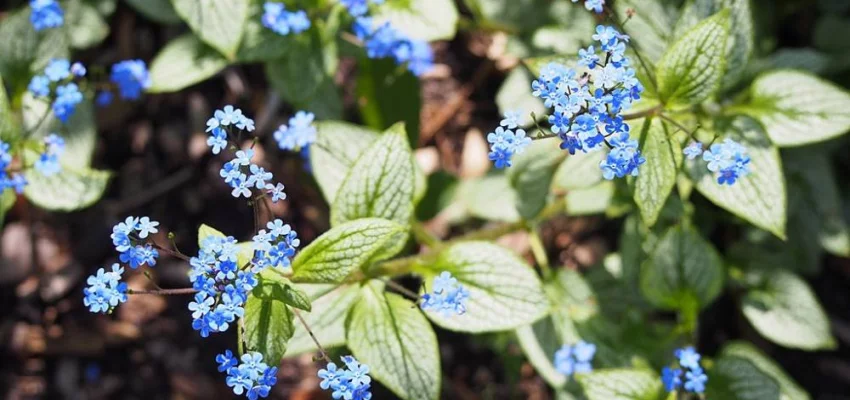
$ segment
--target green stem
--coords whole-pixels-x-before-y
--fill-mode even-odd
[[[537,226],[529,228],[529,242],[532,254],[540,269],[544,278],[548,278],[553,274],[550,266],[550,262],[544,245],[538,231]]]
[[[415,239],[420,243],[428,247],[435,248],[441,246],[441,241],[434,235],[427,231],[423,225],[419,222],[413,222],[411,226],[411,230]]]
[[[327,363],[331,363],[331,359],[329,357],[327,353],[316,337],[304,318],[302,316],[299,310],[292,308],[291,309],[294,313],[313,341],[316,345],[320,353],[321,358],[325,360]]]
[[[244,353],[244,343],[243,338],[244,322],[244,318],[239,318],[237,324],[237,351],[240,358]]]

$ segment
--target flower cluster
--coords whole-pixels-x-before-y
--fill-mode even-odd
[[[64,12],[57,0],[30,0],[31,13],[30,17],[30,21],[36,31],[41,31],[45,29],[53,28],[62,26],[64,21]]]
[[[302,10],[291,12],[286,9],[284,3],[266,2],[264,5],[264,13],[261,19],[264,26],[281,35],[287,35],[290,33],[298,34],[310,28],[311,23],[307,16],[306,12]]]
[[[227,374],[226,382],[236,395],[241,395],[244,393],[249,400],[254,400],[268,396],[271,388],[276,382],[277,367],[267,365],[263,360],[263,356],[257,352],[249,352],[242,355],[241,364],[229,349],[222,354],[216,355],[216,361],[218,364],[218,371],[223,372]]]
[[[372,396],[370,389],[371,378],[369,375],[369,367],[360,363],[352,356],[345,356],[341,358],[347,369],[340,369],[334,362],[329,362],[326,368],[319,370],[318,377],[322,379],[320,383],[320,388],[324,390],[332,390],[332,395],[333,399],[357,400],[370,400]]]
[[[554,354],[554,364],[557,371],[566,376],[571,376],[575,373],[588,373],[592,371],[592,367],[591,363],[596,351],[596,345],[580,341],[573,345],[564,345]]]
[[[13,158],[9,151],[10,145],[0,140],[0,191],[4,191],[8,188],[14,189],[18,194],[22,193],[27,182],[22,173],[15,172],[10,174],[7,170],[10,165],[11,165]]]
[[[281,125],[274,133],[274,138],[277,142],[280,149],[296,151],[301,151],[301,149],[309,147],[316,139],[317,130],[314,124],[315,115],[309,112],[299,111],[289,119],[289,124]]]
[[[432,292],[422,295],[420,306],[424,310],[437,312],[445,316],[449,316],[453,314],[459,315],[465,313],[466,309],[466,303],[470,295],[468,290],[462,285],[447,271],[443,271],[440,275],[434,278]]]
[[[433,68],[433,53],[429,45],[426,41],[412,38],[392,26],[389,22],[377,23],[370,17],[358,17],[354,23],[353,30],[358,39],[364,42],[368,58],[393,58],[397,64],[406,65],[408,70],[418,77]]]
[[[703,151],[702,143],[694,142],[687,146],[683,151],[689,160],[693,160],[701,154],[704,161],[706,161],[708,170],[716,174],[718,184],[725,184],[732,185],[740,178],[748,175],[750,171],[749,166],[751,160],[747,153],[746,147],[731,139],[727,138],[721,143],[716,143],[711,145],[709,150]]]
[[[552,132],[562,140],[561,147],[573,154],[578,150],[585,152],[597,151],[607,146],[613,149],[608,157],[599,164],[606,179],[638,174],[638,168],[644,161],[637,148],[637,141],[629,138],[630,127],[624,120],[622,113],[631,107],[633,102],[640,99],[643,88],[630,65],[630,59],[624,55],[629,38],[613,28],[599,25],[592,37],[599,44],[599,50],[593,45],[579,51],[578,65],[586,69],[580,73],[559,63],[550,63],[543,67],[538,78],[532,82],[533,95],[542,99],[546,107],[552,108],[552,113],[548,118]],[[490,157],[499,167],[510,166],[510,156],[516,153],[516,146],[512,147],[504,144],[519,135],[510,128],[512,121],[507,118],[492,136]],[[520,140],[525,141],[523,131]]]
[[[150,220],[150,217],[139,217],[128,216],[124,222],[120,222],[113,227],[113,232],[111,236],[116,250],[120,253],[119,260],[123,263],[128,264],[131,268],[135,269],[144,264],[146,264],[151,267],[156,265],[156,260],[159,256],[158,252],[148,243],[144,243],[144,240],[151,234],[158,232],[158,222]]]
[[[346,8],[350,15],[355,17],[359,17],[363,16],[367,14],[369,10],[369,3],[376,5],[380,5],[384,3],[384,0],[340,0],[341,4]]]
[[[129,100],[134,100],[138,99],[143,91],[151,86],[151,81],[146,64],[141,60],[138,59],[134,60],[125,60],[112,65],[110,77],[111,82],[117,85],[119,95],[122,99]],[[99,98],[97,103],[101,104],[104,99]]]
[[[244,304],[250,291],[258,284],[254,270],[240,270],[238,263],[238,249],[235,238],[211,235],[201,241],[198,256],[190,259],[189,277],[194,289],[198,292],[193,301],[188,304],[188,309],[192,312],[193,322],[192,326],[203,337],[209,336],[210,332],[224,332],[235,319],[244,315]]]
[[[104,268],[100,268],[95,275],[89,276],[87,280],[87,286],[84,290],[84,305],[93,313],[109,313],[120,304],[127,301],[127,284],[120,281],[125,268],[116,263],[112,265],[112,271],[106,272]]]
[[[35,169],[43,175],[46,176],[50,176],[58,173],[61,169],[58,158],[64,152],[65,146],[65,142],[63,138],[53,133],[44,138],[45,151],[39,156],[34,165]]]
[[[677,349],[674,354],[678,361],[679,368],[672,368],[666,367],[663,368],[661,378],[666,390],[670,392],[677,390],[683,387],[686,391],[694,393],[703,393],[708,379],[699,363],[701,357],[692,346],[682,349]],[[684,382],[682,378],[684,374]]]
[[[83,96],[79,89],[78,85],[71,81],[76,77],[83,77],[86,73],[85,67],[78,63],[71,64],[68,60],[62,59],[52,59],[45,68],[44,74],[34,76],[31,80],[28,86],[28,90],[36,97],[49,97],[51,93],[55,88],[55,99],[52,104],[52,108],[53,112],[58,119],[64,123],[67,123],[69,118],[74,114],[77,105],[83,100]]]
[[[605,5],[605,0],[585,0],[585,5],[584,3],[585,8],[589,11],[593,11],[597,13],[602,13]],[[580,0],[572,0],[573,3],[576,3]]]
[[[254,256],[252,260],[252,264],[255,271],[268,267],[290,268],[291,260],[300,244],[297,234],[288,224],[284,224],[281,219],[276,219],[267,223],[266,228],[269,230],[262,229],[253,237],[253,241]]]
[[[497,168],[511,167],[511,159],[514,154],[519,154],[532,142],[531,138],[526,136],[526,132],[520,127],[522,123],[520,119],[519,113],[511,112],[507,112],[504,119],[500,122],[500,126],[495,131],[488,134],[487,139],[490,145],[489,159],[494,162]]]

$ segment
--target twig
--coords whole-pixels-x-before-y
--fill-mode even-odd
[[[302,325],[307,331],[313,341],[316,345],[320,353],[321,358],[322,358],[328,363],[332,362],[327,353],[317,339],[311,329],[302,316],[299,310],[295,309],[296,308],[291,308],[291,309],[299,320]]]
[[[167,248],[153,241],[148,242],[155,248],[164,252],[176,258],[186,261],[190,261],[190,257],[177,251]]]
[[[417,301],[420,299],[420,296],[417,294],[398,283],[389,279],[380,279],[388,286],[394,289],[412,300]]]

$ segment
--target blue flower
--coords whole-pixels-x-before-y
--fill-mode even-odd
[[[355,35],[363,42],[368,58],[393,58],[399,64],[407,64],[407,68],[415,75],[420,76],[430,70],[433,66],[433,53],[427,42],[409,37],[386,22],[376,26],[373,20],[368,17],[360,17],[355,20],[353,28]]]
[[[594,46],[592,45],[585,49],[579,49],[579,65],[584,66],[590,69],[594,69],[600,60],[599,56],[595,52]]]
[[[268,184],[266,187],[267,192],[272,195],[272,202],[275,203],[282,200],[286,199],[285,186],[281,183],[277,183],[276,185]]]
[[[356,17],[360,17],[366,15],[369,11],[368,7],[370,2],[376,5],[384,4],[384,0],[340,0],[340,3],[345,6],[350,15]]]
[[[673,354],[677,357],[680,366],[684,368],[693,369],[700,369],[699,362],[701,357],[699,353],[697,353],[693,347],[687,347],[685,348],[676,350]]]
[[[628,175],[637,176],[639,167],[646,161],[641,155],[638,149],[638,144],[636,140],[631,140],[628,133],[624,133],[610,141],[612,148],[606,158],[600,162],[600,167],[603,172],[603,177],[608,180],[612,180],[616,177],[620,178]]]
[[[488,134],[487,139],[491,146],[491,150],[488,156],[491,160],[495,162],[497,168],[503,168],[511,165],[510,160],[513,155],[523,152],[526,147],[533,141],[528,137],[523,129],[510,130],[500,126],[495,131]]]
[[[321,380],[319,385],[322,390],[331,390],[333,399],[358,400],[367,400],[371,399],[369,368],[368,366],[361,364],[352,356],[345,356],[341,358],[345,364],[347,369],[340,369],[333,362],[329,362],[325,369],[319,370],[317,375]]]
[[[554,358],[554,364],[557,371],[566,376],[570,376],[576,373],[588,373],[592,371],[592,361],[596,351],[596,345],[582,341],[578,341],[575,345],[571,346],[566,344],[556,351]]]
[[[250,164],[249,170],[251,174],[247,181],[248,186],[251,186],[253,184],[256,189],[265,189],[267,184],[266,180],[271,180],[273,177],[272,173],[266,171],[265,169],[254,164]]]
[[[55,0],[30,0],[30,6],[32,9],[30,20],[36,32],[46,29],[62,26],[64,20],[64,13],[58,2]]]
[[[119,95],[124,99],[133,100],[138,99],[143,91],[149,88],[151,83],[147,67],[144,61],[137,59],[135,60],[125,60],[113,65],[111,71],[110,80],[118,86]]]
[[[147,237],[150,234],[159,232],[158,231],[157,227],[160,223],[156,221],[151,221],[149,217],[141,217],[136,228],[138,232],[139,237],[143,239]]]
[[[703,153],[703,146],[701,142],[692,142],[682,151],[686,156],[688,160],[692,160],[699,156]]]
[[[219,154],[221,150],[227,146],[227,132],[220,128],[214,128],[211,135],[207,140],[206,144],[212,148],[212,154]]]
[[[666,391],[671,392],[677,390],[681,387],[682,383],[681,376],[683,372],[679,369],[672,369],[668,367],[664,367],[662,370],[661,379]]]
[[[107,106],[112,103],[114,96],[112,92],[108,91],[102,91],[98,92],[95,98],[95,102],[98,106],[103,107]]]
[[[61,171],[61,166],[59,163],[57,155],[45,152],[39,155],[39,157],[34,164],[35,170],[45,176],[51,176]]]
[[[289,121],[289,125],[281,125],[274,134],[274,137],[277,142],[280,149],[287,150],[297,151],[314,143],[316,139],[317,130],[314,124],[315,115],[309,112],[299,111]]]
[[[83,96],[78,87],[75,83],[69,83],[65,85],[57,87],[56,92],[57,96],[52,106],[53,111],[57,118],[64,123],[67,123],[69,118],[72,116],[75,111],[77,105],[83,100]]]
[[[421,299],[420,306],[423,310],[436,312],[445,317],[464,314],[466,310],[466,304],[470,295],[467,289],[462,285],[447,271],[443,271],[440,275],[434,278],[432,292],[424,294]]]
[[[104,268],[100,268],[95,275],[92,275],[87,278],[87,287],[83,289],[84,295],[83,302],[90,312],[97,313],[109,313],[120,304],[127,301],[127,288],[126,283],[121,282],[122,275],[124,271],[118,264],[113,264],[111,272],[106,272]]]
[[[585,0],[585,8],[589,11],[593,11],[597,13],[603,13],[603,8],[605,4],[605,0]],[[572,0],[573,3],[575,3],[579,0]]]
[[[500,126],[504,127],[508,129],[515,129],[522,126],[522,122],[521,118],[522,116],[521,112],[517,111],[507,111],[504,115],[504,119],[500,122]]]
[[[685,375],[686,379],[684,384],[684,388],[688,391],[695,393],[703,393],[705,390],[705,385],[708,379],[707,375],[700,369],[688,371]]]
[[[79,62],[75,62],[71,65],[70,70],[71,74],[75,76],[76,77],[83,77],[86,75],[87,71],[84,65],[83,65]]]
[[[281,35],[287,35],[292,32],[297,34],[309,29],[311,24],[305,11],[301,10],[293,12],[287,11],[283,3],[266,2],[264,5],[264,13],[261,19],[264,26]]]
[[[17,194],[23,193],[24,189],[28,182],[22,174],[18,173],[13,173],[10,178],[3,185],[8,188],[13,188]]]
[[[727,138],[722,143],[714,144],[702,154],[703,160],[707,162],[707,168],[712,172],[716,173],[718,183],[732,185],[740,178],[749,174],[750,157],[746,153],[748,149],[733,140]]]
[[[49,95],[50,91],[50,79],[43,75],[35,75],[31,80],[28,86],[28,90],[36,97],[44,97]]]
[[[153,267],[156,263],[156,259],[158,256],[158,252],[149,245],[141,246],[143,245],[136,245],[123,252],[119,256],[119,260],[123,263],[128,264],[131,268],[135,269],[142,265],[147,264]]]
[[[219,364],[218,369],[219,372],[228,372],[230,368],[238,366],[238,361],[230,350],[226,350],[225,353],[216,356],[216,362]]]

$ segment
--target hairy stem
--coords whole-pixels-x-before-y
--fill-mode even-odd
[[[300,311],[294,308],[291,308],[294,313],[313,341],[316,345],[319,350],[321,358],[325,360],[328,364],[332,362],[327,353],[323,347],[319,342],[311,329],[300,313]]]

